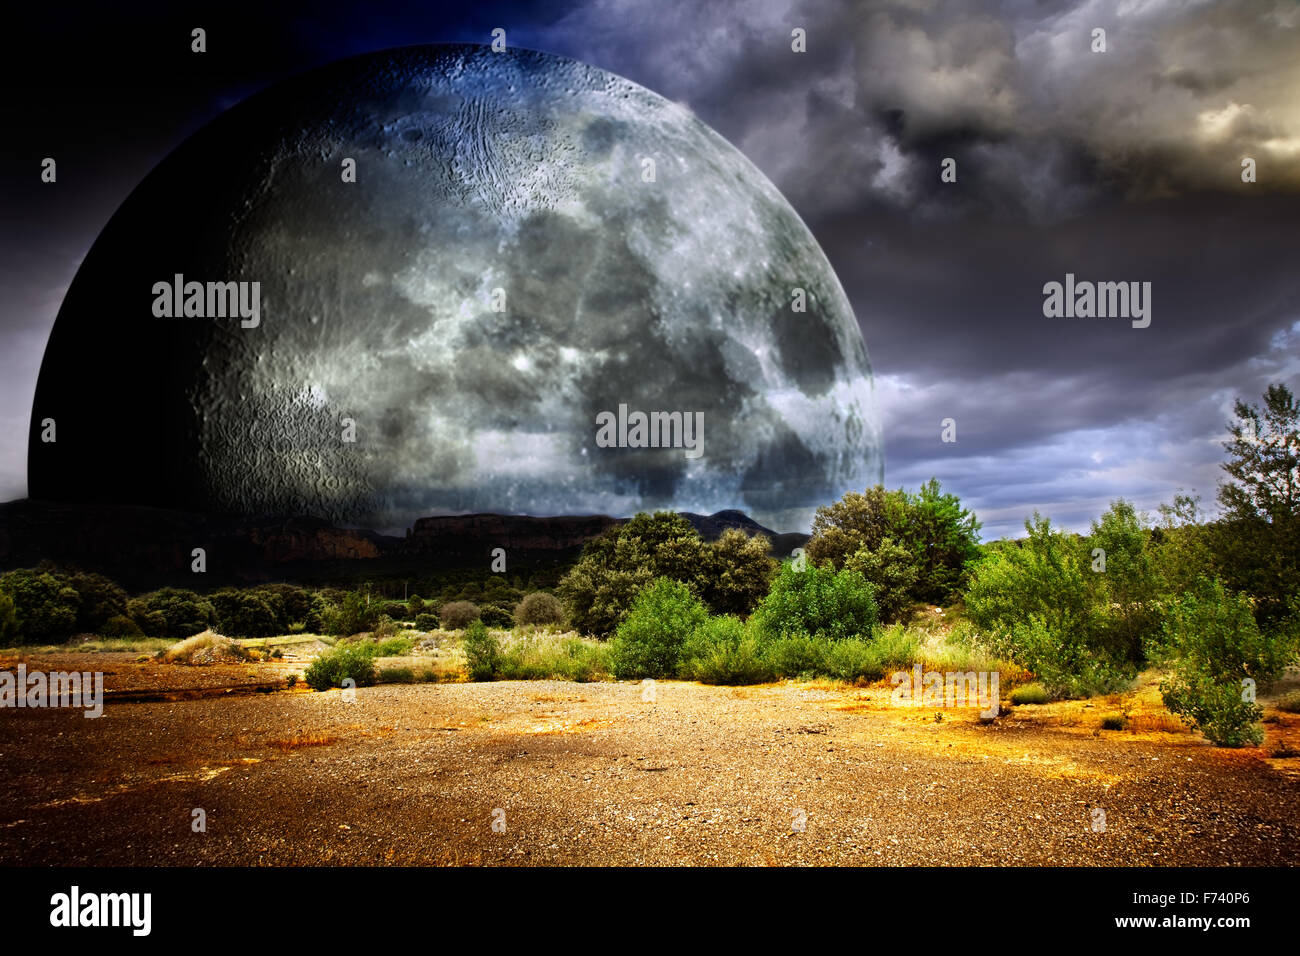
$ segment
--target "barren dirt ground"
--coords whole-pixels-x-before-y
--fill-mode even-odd
[[[279,681],[299,667],[293,663],[198,668],[135,662],[130,654],[56,655],[27,660],[29,669],[106,671],[108,688],[120,691],[212,687],[218,695],[191,699],[110,699],[102,718],[86,719],[79,710],[0,710],[0,863],[45,865],[522,864],[722,865],[815,864],[1255,865],[1300,863],[1300,758],[1271,756],[1300,749],[1300,716],[1283,714],[1269,723],[1266,746],[1237,751],[1214,748],[1161,713],[1152,686],[1112,700],[1020,707],[984,725],[974,711],[891,708],[889,688],[790,683],[737,689],[660,681],[650,702],[639,684],[531,682],[381,686],[360,689],[350,704],[339,691],[222,692],[224,686]],[[1102,713],[1129,711],[1129,730],[1101,731]],[[206,832],[194,831],[195,809],[206,814]]]

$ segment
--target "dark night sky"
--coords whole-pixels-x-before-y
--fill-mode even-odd
[[[1121,494],[1149,510],[1181,487],[1212,497],[1233,397],[1257,399],[1270,380],[1300,387],[1300,284],[1295,261],[1300,218],[1300,6],[1293,2],[1177,3],[714,2],[702,4],[610,0],[544,4],[242,4],[85,12],[61,5],[19,14],[8,30],[0,246],[0,501],[26,495],[26,432],[40,357],[63,294],[98,232],[125,196],[171,148],[220,112],[277,79],[348,55],[411,43],[489,40],[493,27],[506,28],[510,44],[566,55],[618,73],[686,105],[744,152],[782,190],[825,249],[855,308],[875,370],[884,420],[887,485],[914,487],[934,474],[977,509],[988,537],[1012,533],[1034,508],[1078,529]],[[1151,281],[1152,325],[1135,330],[1123,319],[1044,318],[1041,289],[1071,271],[1081,279]],[[43,156],[59,160],[57,185],[38,182]],[[189,30],[207,28],[209,53],[189,53]],[[1257,159],[1259,183],[1240,183],[1241,157]],[[940,159],[957,158],[958,183],[939,182]],[[808,53],[790,53],[791,28],[807,29]],[[958,442],[940,442],[940,420],[956,419]],[[1094,27],[1106,29],[1108,52],[1089,50]]]

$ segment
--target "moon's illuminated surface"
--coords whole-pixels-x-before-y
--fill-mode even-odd
[[[740,508],[777,529],[807,527],[812,508],[882,479],[880,428],[867,352],[846,296],[815,240],[782,196],[750,162],[685,108],[607,72],[546,54],[433,45],[363,56],[288,81],[239,105],[187,141],[140,185],[99,237],[66,298],[46,353],[34,406],[29,482],[33,498],[105,500],[243,514],[315,514],[349,525],[398,530],[420,515],[473,511],[549,514]],[[260,281],[261,325],[249,330],[230,318],[154,318],[152,286],[179,273],[188,281]],[[704,455],[690,460],[680,448],[597,448],[595,416],[622,403],[631,410],[704,412]],[[57,420],[57,442],[41,443],[41,421]],[[344,159],[356,159],[356,183],[343,182]],[[355,442],[343,442],[344,418],[355,421]],[[794,289],[805,290],[806,312],[793,309]]]

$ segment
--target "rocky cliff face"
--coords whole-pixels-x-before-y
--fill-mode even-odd
[[[501,547],[510,552],[564,551],[576,549],[621,521],[604,515],[568,516],[543,518],[527,516],[488,514],[429,517],[418,519],[401,547],[402,552],[415,554],[436,553],[472,558],[482,556],[485,561],[492,548]]]

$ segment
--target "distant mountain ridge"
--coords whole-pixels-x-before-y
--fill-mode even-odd
[[[244,519],[144,507],[69,503],[22,499],[0,505],[0,570],[35,565],[44,560],[104,573],[130,589],[139,590],[170,584],[196,584],[191,568],[193,548],[203,548],[207,565],[203,585],[258,583],[273,580],[333,580],[368,574],[379,576],[416,573],[432,568],[467,567],[490,561],[492,548],[505,548],[512,563],[563,563],[575,559],[586,542],[629,519],[598,515],[540,517],[483,513],[419,518],[403,538],[361,529],[343,529],[315,517]],[[808,540],[807,533],[775,533],[734,508],[709,515],[681,514],[707,540],[716,540],[728,527],[768,536],[774,555],[785,556]]]

